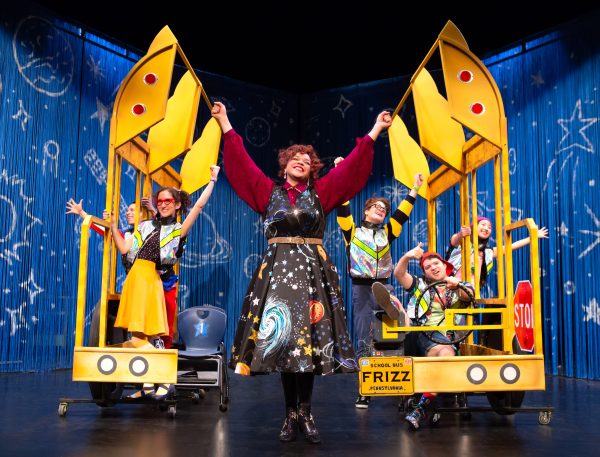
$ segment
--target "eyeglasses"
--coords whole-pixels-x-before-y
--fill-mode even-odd
[[[371,205],[371,208],[374,207],[379,210],[387,213],[387,208],[383,205],[378,203],[376,204]]]
[[[165,206],[169,206],[173,204],[174,204],[175,200],[174,198],[169,198],[165,199],[159,199],[155,201],[156,205],[159,206],[163,205]]]

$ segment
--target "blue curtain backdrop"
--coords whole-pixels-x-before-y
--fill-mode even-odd
[[[72,196],[90,213],[100,215],[104,204],[109,129],[112,106],[119,84],[140,56],[52,17],[26,2],[4,7],[0,15],[0,245],[0,372],[68,368],[72,363],[81,219],[65,213],[65,202]],[[548,373],[600,380],[600,312],[597,299],[600,289],[592,267],[600,261],[600,203],[591,197],[600,181],[600,166],[595,154],[599,143],[598,83],[600,79],[600,35],[597,15],[484,59],[501,90],[508,119],[513,220],[529,217],[550,229],[550,239],[540,241],[544,342]],[[210,98],[225,102],[235,129],[243,136],[251,156],[266,173],[275,178],[277,149],[296,142],[314,144],[329,169],[335,156],[348,154],[357,138],[367,133],[381,109],[393,109],[408,86],[409,76],[300,95],[270,89],[198,71]],[[238,199],[223,176],[191,234],[181,271],[179,308],[208,304],[223,307],[229,315],[226,343],[230,346],[245,290],[265,244],[260,217]],[[397,206],[408,190],[394,180],[386,135],[378,139],[373,174],[366,188],[351,203],[355,220],[360,218],[365,200],[373,195],[384,195]],[[391,252],[396,259],[426,237],[426,207],[420,199]],[[443,252],[449,236],[459,228],[456,190],[446,193],[438,204],[438,252]],[[347,304],[351,298],[342,238],[333,214],[329,218],[324,244],[338,266]],[[102,241],[94,232],[90,236],[90,272],[86,316],[88,325],[98,296]],[[488,165],[478,173],[478,204],[480,215],[494,216],[493,169]],[[134,197],[134,173],[124,167],[122,196],[123,206]],[[516,252],[516,279],[528,279],[526,248]],[[410,129],[414,129],[414,116],[409,105],[401,114]],[[201,109],[198,130],[206,122],[209,113]],[[347,307],[348,324],[352,328],[352,309]],[[496,284],[493,277],[486,293],[491,294]],[[202,61],[191,64],[200,69]]]

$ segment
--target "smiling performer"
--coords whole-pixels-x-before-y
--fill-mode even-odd
[[[454,269],[453,265],[434,252],[423,252],[422,243],[415,247],[407,252],[399,261],[394,270],[395,277],[411,298],[408,304],[408,314],[411,319],[417,320],[420,308],[426,303],[429,307],[424,315],[425,321],[422,325],[429,326],[445,325],[445,309],[465,306],[474,294],[473,285],[461,281],[452,275]],[[422,332],[418,332],[416,344],[419,356],[432,357],[454,357],[456,349],[446,335],[437,330],[432,332],[436,337],[435,341],[447,341],[448,344],[439,344],[429,338]],[[422,420],[426,417],[436,396],[436,393],[423,393],[419,401],[412,411],[404,418],[414,430],[418,429]],[[419,260],[419,265],[423,273],[420,277],[408,273],[408,265],[411,259]],[[427,292],[429,285],[438,281],[446,281],[436,286]]]
[[[424,177],[420,173],[415,175],[413,187],[387,222],[383,223],[390,210],[390,202],[384,197],[370,197],[364,205],[364,216],[360,226],[356,227],[350,211],[349,201],[337,208],[337,221],[343,232],[348,258],[348,268],[352,281],[352,304],[357,358],[369,355],[373,334],[373,327],[375,320],[375,312],[382,309],[371,292],[374,281],[383,284],[392,292],[394,288],[387,282],[392,275],[393,265],[390,249],[391,244],[401,233],[403,224],[407,221],[415,203],[418,191],[423,183]],[[356,408],[366,409],[369,405],[370,396],[359,396],[355,402]],[[336,167],[343,159],[338,157],[335,161]]]
[[[127,329],[132,335],[129,344],[136,347],[164,349],[164,344],[161,336],[172,335],[172,327],[176,310],[175,291],[170,295],[166,287],[166,283],[174,287],[178,279],[173,269],[182,256],[187,235],[210,197],[216,182],[219,170],[218,166],[210,166],[211,179],[181,224],[177,220],[177,215],[186,213],[191,199],[186,192],[169,187],[162,187],[155,193],[155,201],[158,212],[154,219],[140,222],[134,235],[125,239],[119,233],[115,214],[111,214],[111,233],[118,250],[123,255],[131,255],[133,263],[123,285],[118,312],[114,326]],[[134,399],[151,396],[157,399],[163,399],[173,391],[173,385],[160,384],[155,393],[154,384],[145,383],[142,389],[127,397]]]
[[[322,245],[326,215],[345,201],[356,195],[366,184],[372,168],[374,142],[381,132],[392,124],[388,111],[381,112],[369,134],[362,137],[344,162],[318,180],[318,172],[323,166],[312,146],[296,144],[280,151],[278,158],[283,185],[276,184],[259,169],[247,153],[242,139],[231,127],[224,104],[215,102],[212,112],[223,130],[224,148],[224,167],[228,180],[239,197],[264,218],[264,228],[268,245],[252,278],[244,300],[232,350],[231,367],[240,375],[280,372],[286,404],[286,417],[279,436],[280,441],[295,441],[299,427],[309,442],[318,443],[321,438],[311,415],[311,398],[315,375],[357,372],[352,345],[347,332],[344,307],[337,270]]]

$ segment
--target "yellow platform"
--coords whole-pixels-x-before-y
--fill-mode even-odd
[[[178,351],[174,349],[167,349],[163,350],[151,349],[144,350],[131,348],[97,347],[75,347],[73,365],[73,381],[100,382],[139,383],[147,382],[173,384],[177,382],[177,363]]]
[[[447,392],[477,392],[545,390],[544,359],[542,355],[509,355],[496,356],[418,357],[366,357],[359,360],[360,371],[359,376],[359,390],[361,395],[373,396],[390,395],[409,395],[413,393],[432,392],[440,393]],[[412,378],[412,389],[410,381],[406,376],[390,374],[393,370],[399,371],[412,363],[412,369],[407,370]]]

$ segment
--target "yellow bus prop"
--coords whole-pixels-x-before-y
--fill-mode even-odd
[[[165,26],[154,39],[146,55],[137,62],[124,79],[116,96],[111,120],[106,191],[106,209],[114,212],[118,219],[122,168],[125,160],[136,172],[136,228],[138,223],[141,196],[152,196],[152,185],[171,186],[192,193],[209,182],[209,164],[216,163],[221,133],[218,125],[210,116],[199,139],[192,141],[201,96],[210,110],[212,106],[198,78],[169,27]],[[106,340],[108,303],[118,301],[120,296],[116,289],[116,271],[118,252],[109,232],[109,222],[92,216],[87,216],[82,223],[80,249],[75,342],[73,366],[73,380],[95,383],[177,383],[177,350],[147,350],[130,347],[125,343],[108,345]],[[84,322],[88,276],[89,229],[92,223],[104,228],[102,275],[98,315],[98,327],[91,330],[96,336],[84,345]],[[178,55],[187,69],[170,96],[175,59]],[[62,416],[66,414],[68,400],[61,399],[58,412]],[[103,406],[118,398],[94,398],[99,405]],[[179,173],[170,164],[173,160],[183,158]]]
[[[458,184],[460,197],[460,225],[470,225],[470,221],[477,221],[477,169],[493,160],[495,211],[495,238],[497,242],[497,297],[482,298],[479,289],[479,264],[472,270],[473,262],[479,263],[479,256],[470,257],[471,248],[478,253],[478,236],[462,239],[463,280],[474,283],[476,307],[459,312],[469,315],[465,326],[454,325],[453,309],[446,309],[446,325],[440,330],[498,330],[502,332],[502,347],[494,348],[473,344],[473,335],[460,345],[460,357],[369,357],[360,359],[359,388],[361,395],[409,395],[416,392],[445,392],[486,393],[493,407],[501,413],[510,414],[521,405],[524,390],[545,390],[538,248],[538,229],[532,219],[511,222],[510,190],[506,119],[501,96],[496,83],[483,63],[472,53],[458,28],[450,20],[411,79],[410,85],[394,112],[392,125],[388,131],[395,179],[411,188],[414,175],[418,172],[426,175],[426,182],[418,192],[428,203],[428,251],[436,251],[436,199]],[[527,229],[529,237],[531,304],[518,303],[516,321],[514,296],[512,234],[519,228]],[[412,138],[398,113],[411,93],[413,98],[420,143]],[[396,322],[383,315],[381,333],[391,341],[398,338],[399,332],[432,331],[434,327],[399,327]],[[447,99],[442,95],[425,66],[439,49]],[[502,317],[499,325],[474,324],[472,315],[494,312]],[[527,312],[529,352],[513,345],[513,341],[523,340],[524,308]],[[540,423],[550,423],[551,408],[538,409]],[[430,172],[427,157],[433,157],[441,166]],[[474,134],[469,140],[465,141],[465,128]],[[529,282],[518,285],[526,288]]]

